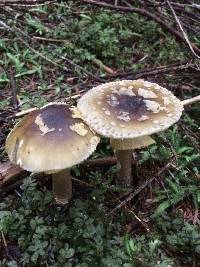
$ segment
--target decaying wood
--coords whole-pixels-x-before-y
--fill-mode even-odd
[[[100,159],[86,160],[85,162],[81,163],[81,166],[86,167],[105,167],[115,165],[117,162],[116,157],[113,157],[109,156],[111,157],[98,158]],[[132,164],[135,164],[135,161],[133,161]]]
[[[23,177],[27,172],[20,168],[19,166],[15,165],[8,161],[0,164],[0,187],[1,187],[10,183],[16,179],[16,178],[20,176]]]

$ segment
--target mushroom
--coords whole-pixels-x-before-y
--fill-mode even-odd
[[[84,160],[96,149],[99,139],[94,133],[82,120],[79,113],[75,107],[70,108],[64,103],[50,103],[39,109],[35,110],[27,115],[15,125],[14,129],[9,134],[6,141],[6,150],[11,161],[15,164],[28,171],[36,173],[41,172],[52,174],[53,192],[57,203],[62,204],[67,204],[72,196],[72,184],[70,172],[70,168]]]
[[[80,111],[85,122],[100,135],[111,138],[111,143],[116,152],[118,163],[121,168],[118,173],[117,178],[118,183],[125,186],[129,186],[132,181],[131,169],[132,149],[133,149],[147,146],[155,142],[149,135],[162,131],[166,129],[179,120],[183,110],[183,106],[180,100],[175,97],[170,91],[156,84],[139,79],[140,80],[125,80],[114,82],[106,83],[93,88],[80,98],[77,106]]]

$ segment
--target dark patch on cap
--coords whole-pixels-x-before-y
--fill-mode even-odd
[[[140,110],[145,110],[146,108],[145,101],[144,103],[144,98],[139,96],[120,95],[119,95],[118,94],[117,98],[119,102],[118,108],[122,110],[131,114],[135,114]]]
[[[39,110],[34,111],[24,117],[16,127],[17,129],[17,134],[21,139],[25,140],[25,144],[30,140],[39,140],[36,142],[40,142],[41,146],[47,146],[51,143],[55,143],[60,144],[65,140],[69,138],[69,141],[75,135],[77,135],[77,133],[69,128],[69,126],[78,123],[82,122],[81,119],[76,118],[72,118],[72,112],[66,104],[50,104]],[[41,119],[43,124],[48,127],[46,132],[41,129],[37,119],[39,118],[39,122]],[[19,141],[15,143],[15,148],[13,152],[13,158],[19,146]]]
[[[115,97],[118,104],[117,104],[114,106],[110,106],[110,108],[114,113],[118,115],[119,112],[124,112],[128,113],[131,119],[137,119],[141,117],[142,115],[146,115],[149,114],[149,111],[148,111],[143,97],[136,95],[138,96],[132,96],[124,94],[113,94],[114,98]]]
[[[45,125],[50,129],[49,132],[45,133],[46,134],[41,133],[44,137],[45,141],[43,142],[47,142],[51,140],[53,141],[55,137],[57,142],[64,140],[62,139],[64,138],[72,136],[75,132],[71,131],[72,130],[68,127],[73,124],[81,122],[81,119],[76,118],[72,118],[72,113],[68,106],[65,104],[52,104],[46,106],[39,111],[35,117],[34,122],[35,122],[38,115],[41,119],[44,124]],[[37,132],[40,131],[39,126],[35,123],[32,125],[32,126]]]
[[[48,126],[48,128],[55,128],[55,130],[60,130],[58,129],[65,127],[63,126],[67,124],[70,123],[68,122],[73,120],[71,116],[71,112],[67,106],[65,105],[49,105],[41,109],[40,113],[42,120],[44,123],[44,124]]]

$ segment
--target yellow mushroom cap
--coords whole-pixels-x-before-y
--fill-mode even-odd
[[[65,103],[50,103],[42,108],[34,111],[25,116],[22,120],[18,122],[8,136],[6,142],[6,150],[11,161],[26,170],[33,172],[49,172],[69,168],[79,163],[84,160],[96,149],[99,139],[84,122],[83,122],[75,108],[69,108]]]
[[[88,125],[98,133],[104,136],[117,139],[133,138],[151,134],[162,131],[166,129],[179,120],[183,110],[183,106],[180,100],[175,97],[170,91],[154,83],[152,83],[139,79],[141,80],[125,80],[114,82],[106,83],[93,88],[80,98],[77,106],[81,113],[83,118]]]

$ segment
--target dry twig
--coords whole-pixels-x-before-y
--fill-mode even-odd
[[[154,14],[143,8],[132,7],[118,6],[106,3],[106,2],[99,1],[93,0],[82,0],[83,3],[91,4],[96,5],[102,7],[108,8],[116,10],[123,12],[134,12],[147,17],[152,20],[153,20],[159,24],[165,29],[175,36],[177,38],[183,42],[187,44],[188,44],[185,38],[181,33],[177,31],[172,27],[168,24],[167,24],[163,18],[158,15]],[[190,43],[191,46],[196,53],[200,54],[200,48],[195,45],[194,43]]]
[[[55,0],[42,1],[28,0],[22,0],[24,1],[18,0],[1,0],[0,5],[1,6],[5,6],[22,7],[34,7],[48,5],[58,2]]]
[[[134,79],[144,78],[145,77],[153,75],[168,73],[170,72],[184,70],[191,68],[195,68],[196,66],[196,62],[189,62],[185,63],[181,63],[171,64],[163,66],[156,67],[154,68],[144,69],[137,71],[131,71],[123,73],[117,73],[109,75],[108,75],[104,78],[108,78],[109,79],[113,77],[123,78],[128,76]]]
[[[18,36],[18,37],[23,44],[27,47],[34,53],[38,56],[46,61],[52,65],[53,65],[68,72],[69,70],[64,65],[60,65],[60,64],[52,60],[48,57],[39,52],[30,46],[28,42],[27,42],[20,36]],[[96,76],[92,73],[88,71],[79,65],[74,62],[72,62],[74,61],[63,56],[60,56],[60,58],[64,60],[71,65],[87,74],[87,75],[100,82],[103,82],[104,80]],[[4,22],[0,20],[0,25],[7,30],[15,34],[17,32],[24,37],[29,39],[30,41],[31,39],[31,37],[26,34],[20,29],[16,27],[12,28],[9,26]]]
[[[198,96],[184,100],[182,102],[184,106],[192,104],[200,101],[200,95],[198,95]]]
[[[170,8],[172,12],[179,27],[182,33],[186,43],[187,43],[190,49],[194,56],[198,58],[199,60],[200,58],[200,57],[194,50],[194,48],[187,35],[183,28],[179,19],[176,14],[176,13],[171,4],[169,0],[166,0],[166,1]]]
[[[135,190],[132,192],[130,194],[126,199],[119,204],[113,209],[109,213],[109,215],[111,215],[115,213],[116,211],[124,206],[130,201],[137,195],[147,186],[153,182],[157,177],[158,179],[160,175],[167,170],[167,169],[171,164],[172,163],[167,163],[164,167],[160,169],[158,173],[153,177],[147,180],[140,186]]]

